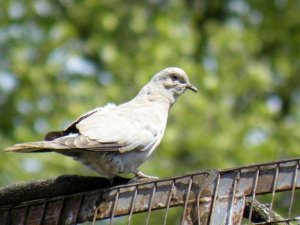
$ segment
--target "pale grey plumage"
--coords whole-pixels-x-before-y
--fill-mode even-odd
[[[20,152],[41,152],[52,151],[69,156],[71,156],[89,166],[101,174],[107,177],[113,177],[120,173],[134,173],[137,175],[141,175],[137,169],[151,154],[156,148],[162,139],[166,126],[169,110],[176,100],[185,90],[190,89],[197,92],[196,88],[190,84],[187,75],[182,69],[174,67],[170,67],[161,71],[154,76],[147,85],[144,86],[135,98],[130,101],[118,106],[110,104],[104,107],[99,107],[87,113],[80,117],[65,130],[60,132],[49,132],[45,137],[46,141],[25,143],[17,144],[7,149],[7,151]]]

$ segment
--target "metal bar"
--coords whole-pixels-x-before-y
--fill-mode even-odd
[[[293,180],[292,181],[292,193],[291,195],[289,208],[288,215],[289,219],[291,217],[291,213],[294,199],[295,192],[297,179],[298,175],[299,165],[299,160],[295,167],[294,176]]]
[[[131,221],[134,209],[136,199],[137,195],[138,186],[135,186],[134,193],[133,197],[132,198],[131,204],[130,211],[128,218],[128,223],[126,224],[130,225],[131,223]]]
[[[216,171],[215,170],[211,171],[208,171],[204,180],[206,180],[205,185],[201,188],[203,188],[202,193],[200,196],[199,205],[200,223],[205,225],[211,223],[212,207],[214,201],[213,200],[216,193],[216,189],[218,181],[220,175],[220,171]]]
[[[79,203],[79,207],[78,205],[76,213],[74,217],[75,217],[75,222],[76,224],[79,219],[79,217],[81,210],[84,199],[85,196],[82,194],[80,196]]]
[[[150,199],[148,205],[148,211],[146,221],[146,225],[147,225],[149,224],[151,212],[153,204],[153,200],[156,190],[156,182],[154,182],[154,183]]]
[[[242,169],[239,169],[237,173],[236,179],[235,182],[236,180],[235,186],[236,184],[236,189],[233,196],[234,196],[233,209],[231,220],[230,219],[231,224],[242,224],[242,222],[244,215],[245,206],[246,202],[246,198],[243,191],[245,190],[239,188],[243,186],[243,185],[241,182],[241,175]]]
[[[64,196],[61,200],[61,204],[59,208],[59,211],[56,222],[56,225],[59,225],[60,224],[60,220],[62,213],[65,200]]]
[[[39,223],[41,225],[43,224],[43,221],[44,219],[47,206],[47,200],[44,200],[44,202],[41,215]]]
[[[214,195],[213,196],[213,200],[211,204],[211,207],[208,220],[208,224],[212,224],[212,225],[214,224],[210,222],[214,220],[211,219],[214,217],[215,209],[215,204],[217,199],[219,187],[220,179],[221,179],[221,175],[219,173],[217,179],[217,180],[214,191],[213,190]]]
[[[242,169],[246,169],[246,170],[248,169],[260,167],[266,167],[273,166],[277,164],[289,164],[294,163],[299,160],[300,160],[300,158],[293,158],[295,159],[290,159],[275,161],[267,162],[263,163],[259,163],[245,166],[231,168],[227,169],[224,169],[220,172],[234,171],[232,170]]]
[[[174,187],[174,179],[171,184],[167,199],[167,203],[166,208],[164,219],[163,225],[166,225],[168,213],[169,211],[171,201],[172,191]]]
[[[257,186],[259,175],[259,169],[261,168],[257,167],[255,179],[252,193],[251,204],[249,213],[248,222],[249,225],[251,224],[251,221],[253,209],[253,202],[255,198]]]
[[[231,201],[229,212],[229,214],[227,218],[227,222],[225,223],[229,224],[232,223],[230,222],[236,220],[234,219],[233,218],[234,210],[235,198],[237,186],[238,180],[239,182],[240,175],[240,171],[238,171],[234,180],[233,185],[232,192],[232,196],[230,200]],[[239,216],[238,214],[237,216]]]
[[[10,225],[11,223],[11,209],[10,207],[7,211],[5,222],[6,225]]]
[[[200,223],[200,211],[199,213],[200,209],[200,200],[201,192],[202,188],[201,188],[198,193],[197,196],[196,202],[196,206],[197,220],[197,224],[200,225],[201,221]]]
[[[197,221],[198,225],[200,225],[201,221],[200,223],[201,219],[200,214],[200,199],[202,191],[203,190],[208,178],[209,174],[206,174],[205,180],[204,181],[200,186],[200,188],[197,195],[196,203],[196,207],[197,213],[196,211],[197,217]]]
[[[279,166],[277,163],[276,167],[275,174],[272,186],[272,196],[269,208],[269,214],[268,223],[270,220],[270,215],[273,208],[273,205],[275,197],[275,192],[277,185],[278,176],[279,170]]]
[[[193,181],[193,176],[191,176],[189,180],[189,182],[187,190],[185,199],[184,203],[184,207],[182,216],[180,224],[182,225],[184,222],[186,217],[186,213],[188,202],[191,189],[191,188]]]
[[[95,201],[93,207],[94,211],[93,216],[93,225],[95,225],[96,221],[98,217],[98,211],[100,216],[104,213],[100,210],[102,209],[101,206],[102,199],[103,193],[101,192],[99,193],[97,193],[98,198],[99,199]],[[109,207],[107,207],[106,212],[110,211],[109,210]]]
[[[23,225],[26,225],[26,221],[28,213],[29,205],[28,207],[28,203],[25,208],[25,212],[23,220]]]
[[[119,197],[120,191],[119,193],[119,189],[117,189],[115,199],[113,203],[113,206],[111,215],[109,225],[112,225],[113,224],[113,220],[114,218],[117,205]]]

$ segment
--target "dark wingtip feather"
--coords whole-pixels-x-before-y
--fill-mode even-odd
[[[45,136],[44,139],[47,141],[51,141],[56,139],[65,135],[64,132],[60,131],[50,131],[52,132],[48,132]]]

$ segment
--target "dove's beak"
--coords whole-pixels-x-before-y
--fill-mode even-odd
[[[192,84],[188,83],[186,86],[186,88],[191,90],[196,93],[198,93],[198,89],[194,86]]]

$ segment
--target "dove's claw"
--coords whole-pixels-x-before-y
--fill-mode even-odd
[[[134,173],[136,176],[136,177],[140,178],[155,179],[155,180],[159,179],[159,177],[147,175],[141,172],[142,171],[138,171]]]
[[[138,171],[134,173],[135,175],[135,177],[130,180],[129,183],[133,183],[146,181],[153,180],[158,180],[159,178],[159,177],[147,175],[141,172],[142,171]]]

